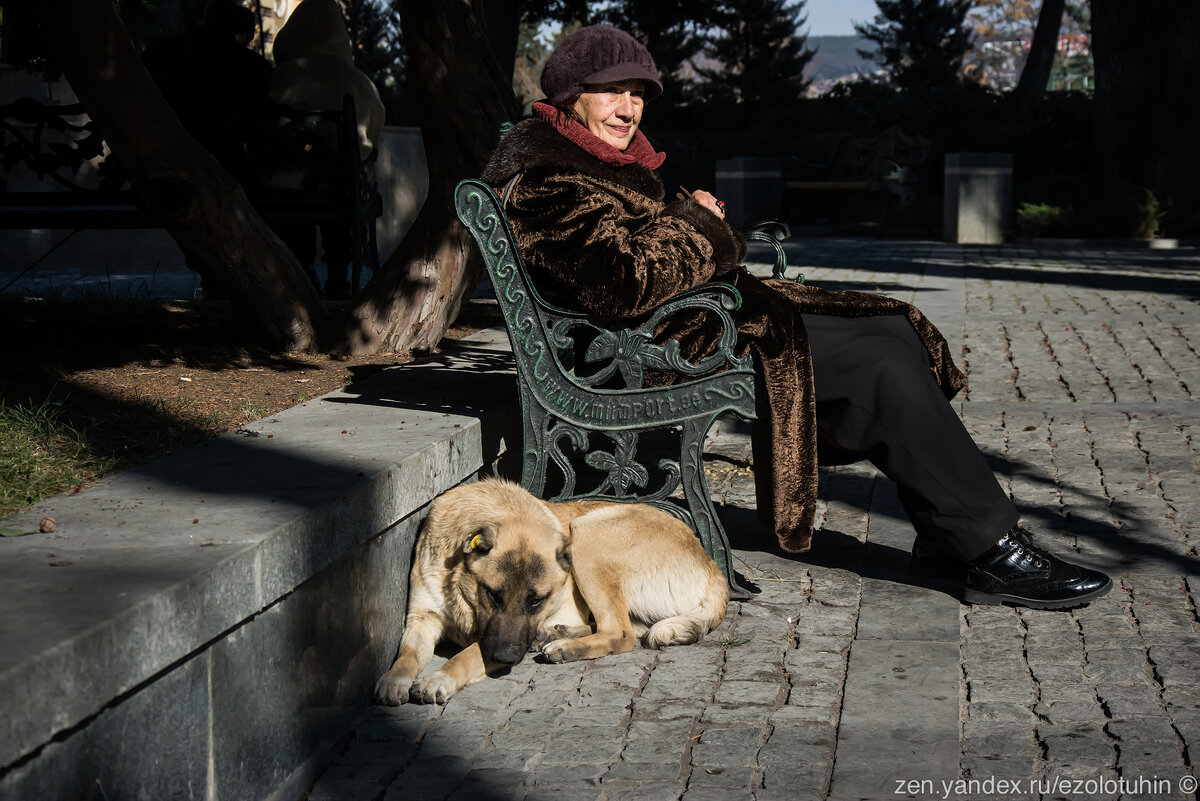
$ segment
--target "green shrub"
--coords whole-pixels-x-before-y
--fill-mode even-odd
[[[1131,237],[1142,239],[1152,239],[1159,233],[1161,221],[1164,213],[1154,193],[1148,187],[1133,187],[1129,194],[1128,201],[1129,205],[1126,211],[1132,230]]]
[[[1017,236],[1024,238],[1060,236],[1127,239],[1149,239],[1159,235],[1165,212],[1153,192],[1145,187],[1125,184],[1107,193],[1087,181],[1075,181],[1056,184],[1043,183],[1020,193],[1027,199],[1018,203],[1015,224]]]
[[[1163,212],[1157,199],[1151,189],[1124,183],[1106,194],[1102,192],[1078,205],[1074,223],[1079,235],[1091,237],[1149,239],[1158,235]]]
[[[1022,202],[1018,207],[1015,224],[1017,235],[1022,238],[1032,238],[1061,235],[1069,230],[1072,214],[1072,207],[1038,203]]]

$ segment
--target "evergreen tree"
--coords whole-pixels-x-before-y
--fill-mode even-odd
[[[874,59],[886,69],[893,84],[899,88],[911,91],[926,86],[948,86],[957,83],[964,56],[970,46],[971,30],[963,23],[972,4],[970,0],[875,0],[879,11],[872,23],[855,24],[857,34],[877,44],[877,51],[859,51],[862,56]]]
[[[400,120],[406,58],[401,34],[399,13],[389,0],[341,0],[353,51],[355,67],[370,77],[379,90],[387,112],[387,123],[394,124]]]
[[[712,64],[697,69],[704,81],[703,93],[706,99],[720,108],[737,109],[734,117],[744,129],[754,120],[792,105],[802,97],[809,83],[803,73],[815,52],[807,47],[807,36],[799,31],[806,21],[803,11],[806,0],[725,0],[713,16],[714,33],[710,33],[704,52]]]
[[[702,52],[705,43],[699,31],[712,24],[720,4],[718,0],[618,0],[596,15],[590,22],[603,22],[627,31],[648,48],[662,76],[664,91],[662,97],[655,101],[657,115],[685,105],[692,99],[696,73],[691,60]]]

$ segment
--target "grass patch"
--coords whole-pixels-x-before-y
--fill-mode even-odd
[[[0,396],[0,518],[48,496],[73,490],[113,470],[117,460],[111,457],[94,453],[89,449],[87,434],[65,419],[60,405],[48,401],[37,405],[25,406],[9,403]]]
[[[0,350],[0,519],[28,505],[88,485],[116,471],[143,464],[174,451],[271,416],[407,360],[396,353],[351,357],[316,354],[282,354],[254,349],[233,310],[226,304],[101,299],[34,301],[0,295],[0,340],[10,344]],[[490,306],[477,313],[479,325],[497,324],[495,311]]]

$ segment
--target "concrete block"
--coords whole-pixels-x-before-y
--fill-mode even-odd
[[[740,228],[765,220],[779,217],[781,213],[782,181],[782,171],[780,159],[741,157],[719,160],[715,164],[715,196],[726,203],[726,219],[734,228]],[[700,187],[687,187],[694,190]]]
[[[57,518],[54,534],[4,539],[0,568],[0,697],[11,699],[0,739],[0,797],[29,775],[55,776],[42,768],[61,740],[106,752],[92,732],[110,711],[148,692],[163,709],[176,710],[187,704],[161,695],[178,666],[202,655],[211,655],[215,681],[207,716],[188,713],[187,721],[202,719],[221,735],[211,757],[212,799],[258,797],[273,787],[298,787],[297,797],[327,760],[333,730],[345,731],[350,708],[361,710],[378,675],[394,656],[402,625],[410,559],[417,527],[431,498],[495,461],[516,418],[514,382],[504,368],[505,334],[497,331],[445,348],[436,362],[393,370],[147,465],[108,478],[81,493],[51,499],[3,521],[8,528],[29,529],[42,515]],[[175,719],[140,704],[147,717],[133,725],[169,743]],[[122,774],[154,797],[173,797],[132,767]],[[59,786],[70,795],[89,762],[76,759],[82,773],[58,770]],[[455,382],[435,380],[440,370],[454,369]],[[127,770],[119,759],[111,759],[112,770]]]
[[[944,202],[944,237],[948,242],[967,244],[997,244],[1003,242],[1005,231],[1011,226],[1013,201],[1012,182],[1012,155],[1007,153],[949,153],[945,155]]]
[[[265,787],[278,786],[316,750],[331,750],[369,699],[370,688],[394,656],[405,611],[404,584],[396,579],[407,574],[420,517],[414,516],[374,541],[363,544],[212,647],[212,726],[219,734],[213,745],[214,775],[218,777],[219,799],[253,798]]]
[[[0,780],[0,801],[110,801],[114,799],[210,799],[209,757],[213,740],[208,699],[210,683],[210,656],[206,653],[185,662],[151,685],[103,710],[83,728],[47,745],[36,757],[19,765]],[[147,721],[158,721],[158,726],[147,725]]]

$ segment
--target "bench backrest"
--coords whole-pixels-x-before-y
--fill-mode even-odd
[[[611,328],[584,315],[554,306],[541,297],[530,279],[502,204],[490,187],[474,179],[459,183],[455,194],[456,212],[477,241],[509,334],[517,372],[523,425],[522,485],[537,496],[553,500],[588,499],[649,503],[688,522],[727,578],[735,598],[750,597],[735,579],[731,549],[707,491],[703,459],[704,438],[717,417],[729,411],[749,420],[755,418],[755,369],[750,355],[735,355],[737,332],[731,314],[742,301],[733,285],[713,282],[676,295],[641,320],[625,328]],[[684,359],[678,341],[654,342],[659,325],[672,316],[701,312],[714,317],[722,332],[713,350],[693,360]],[[676,384],[645,387],[646,372],[673,371]],[[588,466],[583,488],[576,488],[576,463],[581,459]],[[559,484],[548,487],[548,465],[558,468]],[[782,250],[768,228],[756,236]],[[684,506],[671,501],[682,493]]]
[[[740,296],[731,285],[709,285],[715,296],[684,295],[666,303],[634,328],[611,329],[583,314],[556,307],[541,297],[532,283],[497,195],[482,181],[465,180],[456,188],[456,211],[478,243],[511,338],[520,380],[547,410],[567,421],[613,429],[644,427],[636,418],[646,414],[660,418],[664,424],[678,423],[695,416],[726,411],[753,412],[753,385],[746,376],[754,370],[750,356],[735,356],[736,330],[729,313],[740,305]],[[677,312],[709,311],[726,323],[718,349],[693,363],[681,357],[678,343],[656,344],[651,340],[660,323]],[[685,379],[669,387],[643,387],[646,370],[676,371]],[[577,370],[575,361],[580,342],[587,342],[583,360],[589,370]]]

